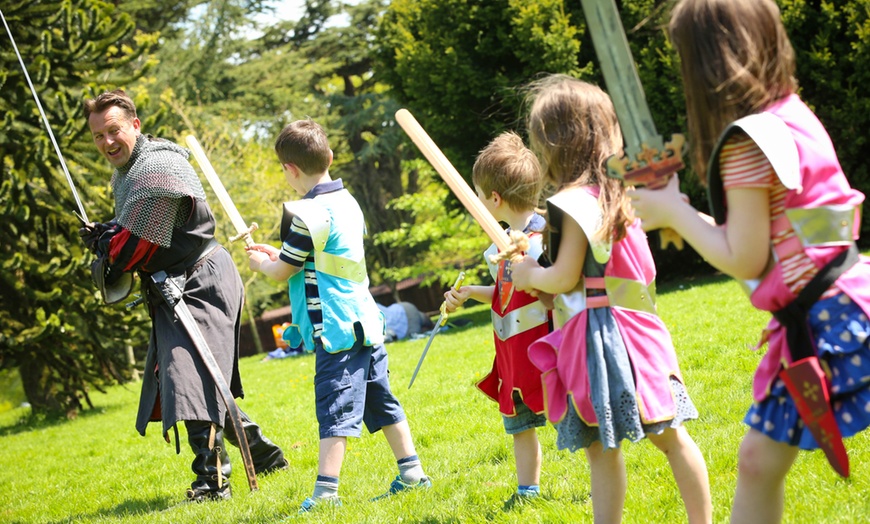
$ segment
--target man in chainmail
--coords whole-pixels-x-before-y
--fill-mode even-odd
[[[214,240],[215,221],[201,184],[188,160],[189,152],[172,142],[142,134],[134,103],[122,90],[115,90],[85,101],[84,110],[96,147],[115,169],[111,181],[115,202],[115,217],[111,222],[87,224],[80,232],[86,245],[98,255],[94,265],[95,281],[109,287],[130,272],[139,272],[152,323],[136,428],[144,436],[148,422],[162,420],[163,436],[169,441],[169,428],[175,428],[178,449],[177,423],[183,420],[194,457],[192,468],[197,477],[186,494],[189,501],[230,498],[230,463],[223,444],[224,435],[231,444],[239,444],[214,382],[192,341],[152,281],[151,275],[161,270],[183,282],[183,301],[188,305],[234,397],[244,397],[238,367],[238,342],[244,293],[241,278],[229,253]],[[243,425],[257,474],[288,467],[281,449],[262,434],[259,426],[242,412]]]

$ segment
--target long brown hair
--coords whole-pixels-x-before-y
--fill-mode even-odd
[[[796,91],[794,51],[781,21],[779,9],[773,0],[680,0],[673,9],[669,28],[670,38],[680,56],[694,169],[702,182],[706,183],[706,167],[717,139],[727,125],[740,117],[759,112],[772,103]]]
[[[609,96],[597,86],[565,75],[550,75],[530,85],[529,95],[530,109],[527,122],[532,150],[538,154],[546,178],[558,191],[571,186],[598,186],[600,190],[598,202],[603,214],[602,228],[595,234],[604,239],[611,238],[616,241],[623,239],[632,220],[622,181],[606,176],[606,163],[607,158],[621,151],[623,140],[613,104]]]

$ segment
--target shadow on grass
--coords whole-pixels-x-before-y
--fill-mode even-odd
[[[10,424],[0,425],[0,438],[8,436],[62,425],[72,421],[62,413],[35,413],[26,407],[26,413]],[[77,415],[76,419],[86,419],[114,411],[122,407],[117,403],[116,405],[99,406],[80,410]]]
[[[146,516],[151,513],[157,513],[170,510],[184,502],[178,502],[170,497],[163,496],[139,500],[135,499],[125,501],[111,508],[104,509],[90,513],[86,513],[67,516],[60,520],[51,521],[47,521],[46,524],[58,524],[72,522],[88,522],[96,520],[110,520],[125,517],[142,516]]]
[[[470,325],[461,327],[476,326],[484,324],[489,324],[491,321],[491,309],[488,307],[477,307],[471,308],[469,303],[466,308],[453,313],[450,317],[450,321],[460,323],[459,321],[466,320],[470,321]]]
[[[542,494],[533,498],[518,496],[515,492],[504,502],[501,508],[501,513],[522,513],[526,511],[537,512],[545,511],[550,504],[561,504],[562,502],[558,501],[551,496],[546,494]],[[571,503],[575,505],[584,505],[590,503],[591,494],[588,492],[580,494],[575,494],[571,496]],[[488,520],[494,520],[498,514],[498,511],[492,511],[488,513]]]

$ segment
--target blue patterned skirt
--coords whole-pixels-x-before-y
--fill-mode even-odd
[[[829,379],[833,410],[843,438],[854,435],[870,426],[870,339],[870,322],[862,310],[844,293],[816,302],[809,312],[809,324],[815,340],[821,364]],[[814,438],[801,421],[793,400],[781,379],[776,379],[771,388],[770,395],[762,401],[754,403],[747,412],[744,422],[754,429],[777,441],[808,450],[819,449]]]

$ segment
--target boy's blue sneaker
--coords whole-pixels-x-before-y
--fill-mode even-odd
[[[537,486],[523,489],[518,489],[516,493],[517,496],[523,498],[534,498],[540,496],[540,490]]]
[[[342,505],[340,498],[336,495],[331,497],[326,497],[315,499],[311,497],[306,498],[301,505],[298,513],[306,513],[311,511],[322,505],[328,505],[338,507]]]
[[[431,488],[432,484],[428,476],[420,479],[420,481],[414,484],[409,484],[402,481],[401,476],[396,476],[396,478],[392,481],[388,492],[371,500],[379,500],[390,496],[400,492],[416,489],[427,488]]]

